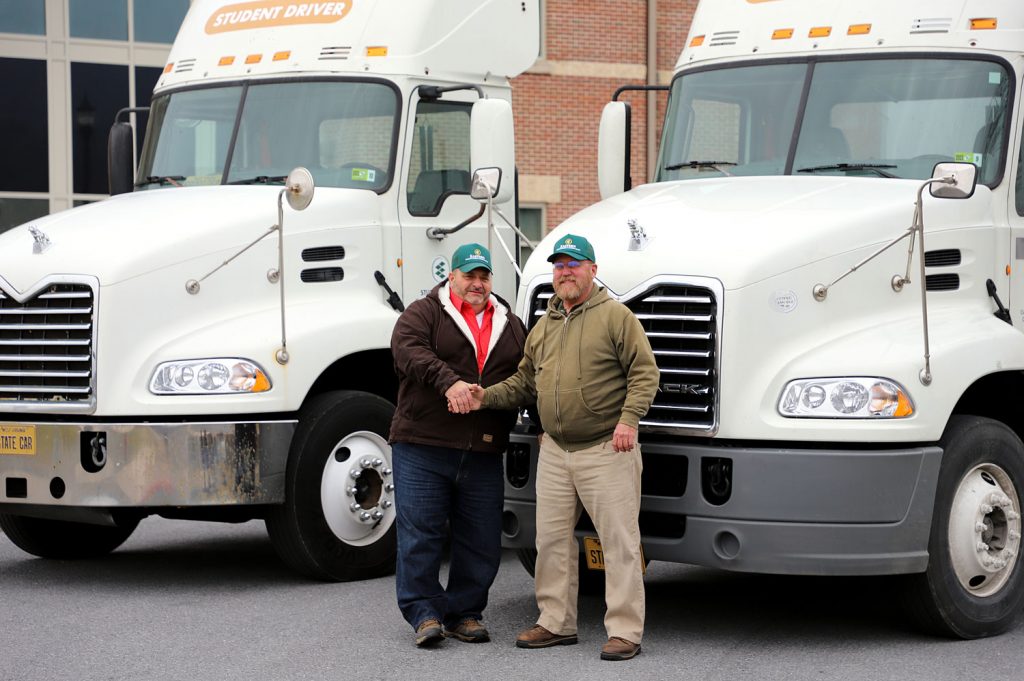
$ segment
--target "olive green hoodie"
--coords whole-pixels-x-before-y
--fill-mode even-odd
[[[524,355],[515,375],[486,389],[483,406],[500,410],[536,402],[545,433],[564,449],[575,451],[609,440],[619,422],[635,427],[648,410],[658,388],[660,375],[651,347],[640,322],[628,308],[609,297],[605,289],[595,286],[587,300],[573,307],[567,316],[560,298],[553,296],[544,315],[528,335]]]

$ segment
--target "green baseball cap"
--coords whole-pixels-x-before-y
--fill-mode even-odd
[[[493,273],[490,257],[490,253],[488,249],[480,244],[471,243],[460,246],[456,249],[452,257],[452,270],[459,270],[466,273],[479,268],[483,268]]]
[[[595,253],[592,246],[588,240],[584,237],[572,234],[566,234],[555,243],[553,253],[548,259],[549,262],[553,261],[557,256],[562,254],[570,256],[578,260],[588,260],[596,263]]]

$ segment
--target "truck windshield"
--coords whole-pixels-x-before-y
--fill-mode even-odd
[[[317,186],[358,188],[382,192],[392,176],[398,105],[397,95],[391,87],[378,83],[335,81],[308,81],[300,82],[274,82],[173,92],[154,99],[136,186],[140,189],[201,185],[281,183],[293,167],[304,166],[312,172]]]
[[[979,166],[979,182],[993,187],[1002,177],[1007,116],[1011,108],[1012,84],[1004,67],[998,62],[962,59],[914,58],[775,63],[721,68],[680,75],[671,90],[656,179],[662,181],[732,175],[824,174],[926,179],[939,161],[969,161]],[[800,105],[806,85],[806,102]]]

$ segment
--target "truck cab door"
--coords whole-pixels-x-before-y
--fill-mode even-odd
[[[401,223],[403,299],[407,304],[423,296],[438,283],[447,280],[452,253],[460,245],[474,242],[490,247],[494,269],[493,291],[512,303],[515,295],[515,273],[497,240],[489,240],[486,213],[458,231],[439,239],[428,237],[428,230],[435,228],[450,229],[480,213],[482,205],[471,197],[470,125],[475,92],[449,92],[439,99],[418,99],[414,94],[406,139],[410,140],[399,196],[398,214]],[[502,225],[499,230],[506,243],[515,253],[515,235],[495,214],[495,222]],[[505,203],[502,210],[512,219],[511,203]]]
[[[1010,180],[1011,184],[1007,209],[1011,238],[1009,253],[1010,259],[1010,275],[1009,290],[1003,293],[1003,286],[999,286],[999,294],[1003,299],[1002,301],[1009,311],[1012,322],[1017,329],[1024,330],[1024,135],[1018,132],[1016,148],[1011,145],[1009,155],[1017,162],[1009,165],[1005,181]]]

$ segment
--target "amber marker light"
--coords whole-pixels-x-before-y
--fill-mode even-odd
[[[703,34],[699,36],[695,36],[691,41],[689,47],[697,47],[703,45],[705,37]]]
[[[388,53],[388,48],[385,46],[371,46],[366,48],[366,57],[386,57]]]
[[[253,54],[247,56],[245,62],[247,64],[255,64],[260,62],[262,58],[262,54]]]
[[[810,29],[809,33],[809,37],[814,38],[829,37],[832,30],[830,26],[824,26],[822,27],[814,27]]]
[[[226,56],[220,58],[218,62],[218,66],[229,66],[233,64],[235,60],[235,56]]]
[[[992,30],[997,28],[998,22],[996,18],[975,18],[970,20],[970,26],[971,30]]]
[[[854,24],[849,26],[848,31],[848,35],[865,35],[870,33],[871,29],[871,24],[869,23],[867,24]]]
[[[281,61],[289,59],[291,54],[290,51],[278,51],[273,56],[273,61]]]
[[[171,72],[173,68],[174,63],[168,63],[164,68],[163,73],[166,74]]]
[[[782,29],[777,29],[773,31],[772,40],[791,39],[794,33],[794,29],[790,28],[786,28]]]

